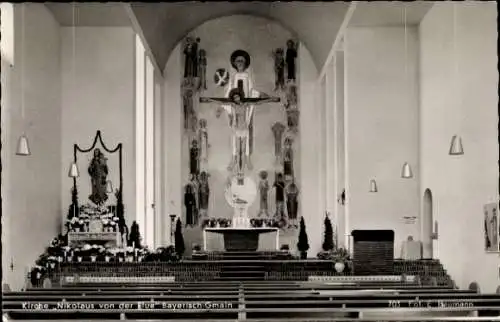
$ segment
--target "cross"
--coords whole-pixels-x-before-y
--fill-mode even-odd
[[[239,95],[239,100],[234,100],[234,97],[230,98],[220,97],[200,97],[200,103],[211,103],[213,102],[225,105],[230,105],[232,108],[230,125],[233,130],[233,154],[232,165],[230,165],[230,169],[235,165],[239,174],[243,172],[246,164],[250,168],[249,162],[250,150],[250,143],[254,106],[273,102],[280,102],[280,97],[270,97],[248,98],[242,97],[242,82],[238,81]],[[245,156],[247,163],[243,162]]]

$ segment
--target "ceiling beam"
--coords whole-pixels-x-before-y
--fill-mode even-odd
[[[157,71],[161,78],[163,78],[163,69],[159,68],[159,66],[155,56],[152,51],[150,46],[147,40],[144,35],[142,28],[136,17],[135,13],[134,13],[130,3],[123,3],[125,10],[131,21],[132,28],[137,35],[138,35],[141,40],[146,52],[152,63],[152,64]]]
[[[329,65],[332,61],[334,57],[335,52],[341,48],[342,48],[344,34],[353,15],[357,5],[359,1],[353,1],[350,5],[345,15],[342,23],[338,31],[334,42],[325,62],[323,66],[319,75],[318,80],[319,82],[324,77],[327,71]]]

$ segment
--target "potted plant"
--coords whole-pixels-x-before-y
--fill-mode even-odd
[[[180,259],[184,253],[185,249],[184,239],[182,233],[182,223],[180,219],[177,219],[176,227],[175,232],[175,251],[179,257]]]
[[[333,259],[335,262],[335,266],[334,266],[337,273],[341,273],[345,271],[346,266],[349,262],[350,258],[349,257],[349,253],[343,248],[338,248],[334,253]]]
[[[307,259],[307,252],[309,249],[308,238],[306,230],[305,222],[303,217],[301,217],[299,234],[298,238],[297,249],[299,250],[301,259]]]

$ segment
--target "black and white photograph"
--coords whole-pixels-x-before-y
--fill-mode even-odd
[[[493,1],[336,1],[325,2],[277,1],[182,1],[174,2],[0,2],[1,61],[1,179],[2,317],[5,321],[267,321],[500,321],[500,234],[499,91],[497,2]]]

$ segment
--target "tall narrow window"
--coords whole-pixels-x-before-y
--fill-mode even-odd
[[[145,198],[146,202],[145,207],[145,228],[144,243],[152,249],[155,245],[155,191],[155,165],[154,158],[155,138],[154,113],[155,95],[154,72],[154,68],[150,58],[146,55],[146,95],[145,118],[145,180]]]
[[[136,136],[135,144],[136,166],[136,180],[135,184],[136,194],[136,207],[135,220],[139,226],[139,231],[144,241],[145,233],[145,207],[146,203],[145,198],[145,129],[146,97],[145,78],[146,70],[145,50],[140,38],[136,35],[136,91],[136,102],[135,106],[136,116],[135,120],[136,124],[135,132]]]

